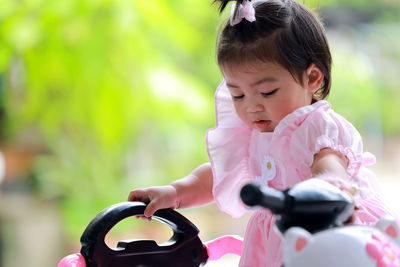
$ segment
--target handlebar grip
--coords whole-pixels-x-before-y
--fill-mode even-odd
[[[123,202],[111,206],[100,212],[88,225],[81,237],[81,254],[85,259],[87,267],[109,267],[113,266],[124,267],[154,267],[159,266],[172,267],[197,267],[206,262],[208,257],[207,252],[204,246],[198,236],[199,231],[195,225],[186,218],[177,212],[171,209],[161,209],[156,211],[152,217],[153,218],[169,226],[173,230],[173,235],[167,243],[160,245],[152,240],[120,241],[116,249],[109,248],[105,241],[105,236],[117,223],[126,218],[137,215],[143,215],[147,204],[140,202]]]
[[[302,227],[312,233],[327,228],[342,225],[350,218],[354,211],[354,204],[351,198],[345,193],[338,188],[318,178],[312,178],[301,182],[282,192],[269,187],[262,187],[252,184],[245,185],[241,191],[241,197],[244,203],[250,206],[258,205],[266,208],[276,215],[276,224],[282,233],[291,227],[296,226]]]
[[[261,206],[269,209],[275,214],[280,214],[284,211],[285,205],[285,200],[286,196],[283,192],[273,189],[269,187],[260,187],[254,184],[246,184],[241,190],[240,195],[242,200],[246,205],[251,206]]]

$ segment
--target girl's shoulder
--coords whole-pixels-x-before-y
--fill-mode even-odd
[[[332,130],[332,128],[341,129],[346,132],[346,131],[357,132],[357,131],[351,123],[342,116],[334,111],[331,107],[330,103],[324,100],[321,100],[316,102],[311,105],[305,106],[298,109],[293,112],[285,117],[276,128],[274,133],[276,137],[283,135],[287,135],[287,131],[293,132],[303,131],[307,132],[315,130],[322,132]]]
[[[333,110],[330,103],[324,100],[320,100],[314,104],[317,107],[305,116],[304,120],[299,123],[299,129],[304,128],[310,130],[314,128],[315,130],[319,130],[322,132],[334,132],[338,131],[344,134],[350,134],[356,133],[358,136],[358,132],[354,125],[341,115]]]
[[[353,143],[359,143],[361,140],[361,136],[353,124],[332,109],[330,103],[324,100],[321,100],[311,105],[308,112],[305,112],[303,116],[298,116],[298,119],[293,127],[294,131],[293,132],[294,136],[300,137],[300,140],[305,138],[312,142],[319,138],[328,138],[333,140],[336,142],[345,143],[349,145]]]

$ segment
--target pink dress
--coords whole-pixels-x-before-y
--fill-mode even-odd
[[[236,114],[230,94],[224,80],[218,88],[215,95],[216,115],[216,127],[207,131],[207,148],[214,176],[213,193],[216,203],[221,210],[235,217],[239,217],[246,211],[246,207],[240,200],[239,193],[242,186],[247,183],[253,182],[269,186],[279,190],[286,189],[301,181],[312,177],[311,168],[314,155],[324,148],[330,148],[341,153],[347,157],[348,161],[347,170],[351,183],[357,184],[360,190],[356,202],[359,207],[356,224],[372,224],[385,214],[391,214],[376,191],[375,179],[372,173],[363,166],[375,163],[374,155],[364,152],[361,138],[355,127],[331,109],[329,103],[325,101],[319,101],[311,105],[302,107],[285,117],[278,125],[272,133],[262,133],[247,126]],[[274,227],[274,218],[268,210],[260,209],[254,212],[248,223],[245,234],[243,251],[239,267],[282,267],[281,237]]]

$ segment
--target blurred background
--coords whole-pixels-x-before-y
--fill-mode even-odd
[[[135,188],[167,184],[184,176],[196,166],[208,160],[205,145],[205,131],[215,125],[213,94],[222,77],[217,67],[214,50],[218,26],[227,15],[218,16],[217,7],[209,1],[169,0],[138,1],[134,0],[0,0],[0,267],[28,266],[35,267],[55,266],[62,257],[80,250],[79,238],[89,222],[101,210],[117,202],[125,201],[130,191]],[[319,14],[326,27],[333,55],[333,86],[329,99],[336,111],[354,123],[364,137],[365,149],[377,155],[378,164],[373,166],[389,204],[400,214],[399,202],[400,170],[400,0],[309,0],[304,3]],[[200,237],[204,241],[226,234],[243,234],[248,214],[240,219],[233,219],[211,206],[181,211],[201,229]],[[171,230],[159,222],[146,223],[133,219],[118,225],[108,236],[106,242],[112,246],[119,239],[150,238],[162,242],[168,240]],[[239,258],[228,257],[213,266],[232,266]]]

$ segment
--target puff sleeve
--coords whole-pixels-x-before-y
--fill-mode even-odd
[[[293,134],[290,147],[290,153],[292,158],[295,163],[299,173],[304,179],[309,178],[311,174],[310,168],[313,163],[314,155],[324,148],[329,148],[342,154],[347,158],[348,163],[347,168],[347,173],[350,179],[345,181],[332,177],[328,174],[321,174],[320,178],[339,186],[343,190],[353,194],[351,190],[345,189],[354,186],[358,189],[358,194],[354,194],[353,198],[357,207],[355,224],[362,224],[373,225],[378,219],[387,214],[393,215],[382,199],[379,186],[373,173],[363,166],[375,164],[375,157],[369,153],[363,153],[363,149],[362,140],[360,135],[353,125],[329,108],[330,105],[318,109],[313,112],[303,121],[298,129]]]
[[[351,123],[338,114],[331,110],[329,103],[309,114],[293,134],[290,146],[290,153],[293,161],[302,175],[306,176],[310,169],[313,163],[314,155],[324,148],[329,148],[340,153],[345,156],[348,162],[347,171],[350,178],[355,178],[359,172],[361,166],[375,163],[375,157],[369,153],[363,153],[363,148],[361,136]]]

